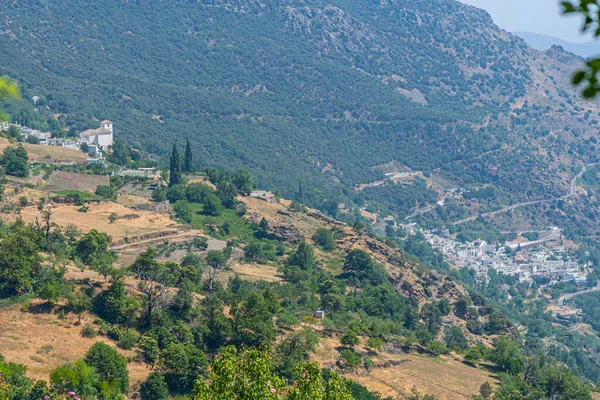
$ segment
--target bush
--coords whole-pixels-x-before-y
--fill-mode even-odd
[[[130,350],[134,348],[137,344],[140,337],[140,335],[134,330],[128,330],[128,331],[121,335],[121,337],[119,340],[118,346],[123,349],[126,350]]]
[[[129,378],[127,368],[127,361],[115,350],[106,344],[101,342],[96,342],[86,354],[85,361],[87,364],[95,369],[100,381],[105,381],[118,387],[122,393],[128,390],[129,384]]]
[[[168,386],[163,376],[156,372],[152,372],[148,377],[142,384],[140,389],[140,393],[142,400],[168,400],[169,396]]]
[[[450,351],[449,350],[444,344],[439,341],[433,341],[427,345],[427,352],[435,356],[437,356],[442,354],[446,354]]]
[[[95,194],[100,197],[101,197],[106,200],[115,201],[117,198],[117,190],[114,188],[110,186],[106,185],[101,185],[96,188]]]
[[[366,370],[370,372],[375,366],[375,365],[374,361],[370,358],[369,357],[365,357],[363,361],[363,366],[365,369]]]
[[[150,336],[142,336],[139,340],[139,346],[142,351],[142,355],[145,362],[152,365],[158,360],[160,353],[160,349],[157,340]]]
[[[357,353],[350,349],[343,349],[340,353],[338,364],[341,368],[355,369],[360,365],[361,361],[361,356]]]
[[[81,331],[81,335],[86,338],[93,338],[97,336],[97,329],[91,324],[85,324]]]
[[[359,344],[360,340],[357,334],[352,330],[348,330],[341,338],[340,341],[343,346],[349,347],[353,347]]]
[[[315,244],[320,247],[327,251],[331,251],[335,249],[336,245],[335,246],[335,241],[332,233],[330,230],[323,228],[319,228],[313,237]]]
[[[367,340],[367,344],[366,344],[368,348],[374,351],[380,351],[384,344],[384,342],[381,338],[375,337],[371,337]]]

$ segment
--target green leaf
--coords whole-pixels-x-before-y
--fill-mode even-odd
[[[593,87],[589,87],[583,91],[583,97],[588,99],[593,98],[595,97],[598,91],[599,90]]]
[[[575,11],[574,5],[569,2],[562,2],[563,9],[563,13],[567,14],[568,13],[574,13]]]
[[[579,71],[575,73],[572,79],[572,83],[575,85],[577,85],[581,83],[585,77],[586,74],[585,71]]]

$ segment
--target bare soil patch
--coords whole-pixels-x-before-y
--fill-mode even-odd
[[[75,190],[94,192],[99,185],[109,185],[109,180],[108,176],[104,176],[84,174],[78,174],[61,171],[54,171],[48,180],[47,184],[43,190],[50,191]]]

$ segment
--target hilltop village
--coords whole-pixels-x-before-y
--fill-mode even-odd
[[[549,227],[541,231],[520,233],[515,240],[509,241],[502,244],[489,244],[482,240],[464,243],[454,239],[447,232],[435,232],[428,230],[420,230],[426,241],[435,249],[439,250],[447,263],[458,269],[467,268],[475,270],[475,278],[482,285],[489,283],[489,276],[488,271],[492,269],[501,274],[513,276],[521,282],[546,284],[553,285],[560,282],[572,282],[578,285],[587,284],[587,274],[591,265],[580,265],[574,255],[574,249],[572,245],[563,239],[561,231],[558,227]],[[409,234],[416,234],[418,230],[416,224],[400,225]]]
[[[107,152],[114,142],[114,132],[113,123],[109,120],[105,120],[100,123],[100,128],[86,130],[80,133],[78,139],[64,138],[53,138],[51,132],[44,132],[16,124],[0,123],[0,131],[7,130],[12,126],[18,128],[24,139],[33,139],[33,143],[45,146],[56,146],[75,150],[79,150],[92,156],[88,161],[88,163],[98,162],[105,159]]]

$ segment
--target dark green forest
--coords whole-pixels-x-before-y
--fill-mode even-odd
[[[72,132],[96,126],[98,120],[109,118],[115,123],[116,135],[126,139],[130,145],[166,159],[173,139],[181,145],[190,138],[198,165],[250,169],[261,188],[280,189],[285,197],[296,198],[299,182],[304,186],[303,202],[323,208],[326,203],[354,198],[353,186],[372,181],[380,175],[374,167],[394,160],[416,171],[436,171],[465,184],[492,183],[505,189],[502,193],[505,200],[560,194],[551,166],[563,148],[548,131],[564,126],[548,116],[558,104],[528,105],[510,117],[511,104],[526,93],[533,80],[528,62],[537,56],[520,39],[501,33],[485,13],[450,0],[379,3],[367,1],[232,1],[177,1],[152,4],[119,0],[51,2],[37,0],[26,2],[6,2],[0,10],[0,53],[4,54],[0,72],[17,79],[26,90],[26,99],[38,94],[42,108],[49,107],[58,117],[57,124]],[[391,203],[388,190],[374,191],[372,200],[402,214],[406,207]],[[543,134],[532,132],[521,121],[534,118]],[[572,157],[588,158],[594,155],[585,151]],[[535,151],[540,144],[549,150],[544,155]],[[535,140],[523,140],[524,133]],[[497,152],[508,147],[512,152]]]

